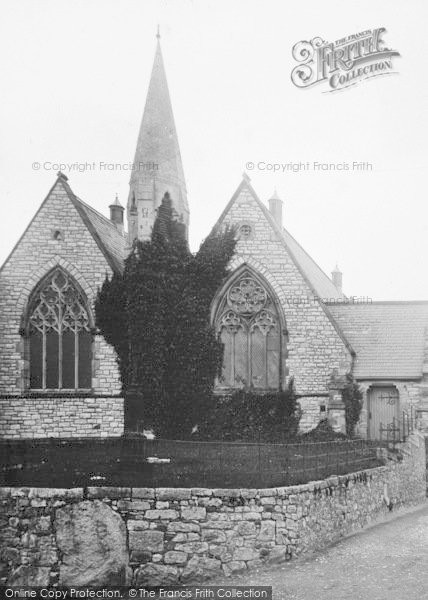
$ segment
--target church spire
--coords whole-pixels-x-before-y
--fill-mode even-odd
[[[157,210],[165,193],[169,193],[178,218],[188,228],[189,216],[186,187],[179,146],[161,50],[159,28],[157,32],[157,45],[145,107],[138,138],[131,178],[127,209],[130,243],[137,237],[142,240],[149,239]],[[135,218],[135,208],[137,213],[137,218]]]

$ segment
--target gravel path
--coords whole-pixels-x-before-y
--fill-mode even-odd
[[[286,600],[428,600],[428,503],[421,507],[394,516],[389,520],[344,539],[321,553],[305,559],[301,559],[279,566],[213,582],[214,585],[273,585],[273,598]]]

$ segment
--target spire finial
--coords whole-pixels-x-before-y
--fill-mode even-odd
[[[169,93],[159,38],[160,32],[158,27],[157,32],[153,65],[133,163],[135,165],[151,166],[149,169],[131,169],[130,186],[128,201],[128,215],[132,215],[129,221],[130,242],[132,243],[136,233],[139,240],[150,239],[156,209],[160,206],[165,191],[169,190],[174,209],[179,215],[183,213],[186,229],[188,222],[188,211],[186,187],[178,140]],[[133,228],[135,214],[137,214],[138,227]],[[174,159],[166,160],[166,157],[174,157]]]
[[[274,191],[270,199],[273,200],[280,200],[280,198],[277,191],[277,189],[275,186]]]
[[[118,194],[116,192],[115,197],[115,199],[114,200],[110,206],[110,208],[113,207],[118,207],[123,208],[119,200]]]
[[[160,27],[158,23],[157,28],[157,32],[156,37],[159,41],[160,39]]]

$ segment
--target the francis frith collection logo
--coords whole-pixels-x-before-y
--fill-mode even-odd
[[[368,79],[394,73],[392,59],[399,56],[399,52],[386,47],[383,38],[386,28],[378,28],[347,36],[334,42],[327,42],[320,37],[316,37],[309,41],[301,41],[295,44],[292,49],[293,58],[299,63],[292,71],[291,76],[292,81],[297,87],[306,88],[321,83],[328,83],[329,88],[326,92],[335,92],[349,87]]]

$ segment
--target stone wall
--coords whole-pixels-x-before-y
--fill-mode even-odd
[[[87,298],[91,309],[97,292],[97,288],[101,286],[107,274],[111,275],[112,271],[105,257],[68,196],[62,180],[58,180],[0,271],[0,394],[20,395],[29,388],[29,370],[25,339],[20,333],[23,318],[26,313],[27,303],[34,288],[50,270],[59,265],[77,281]],[[100,335],[94,336],[92,370],[92,389],[95,394],[115,396],[121,394],[121,385],[114,351]],[[58,231],[63,235],[58,239],[54,239],[53,232]]]
[[[299,432],[307,432],[317,426],[321,418],[327,418],[327,407],[329,403],[329,398],[324,395],[322,396],[311,396],[299,397],[298,401],[302,410],[302,415],[299,424]]]
[[[124,404],[122,398],[102,397],[92,397],[20,398],[12,397],[10,398],[0,398],[0,438],[7,439],[16,439],[54,437],[59,438],[82,437],[96,437],[119,436],[123,434],[124,428]]]
[[[343,374],[351,370],[352,359],[350,351],[323,307],[316,299],[317,294],[313,291],[278,234],[267,219],[255,197],[251,188],[243,181],[234,200],[223,217],[223,222],[240,227],[244,222],[252,227],[252,235],[247,239],[242,239],[238,241],[234,257],[230,265],[232,272],[245,263],[267,280],[277,297],[285,318],[288,335],[287,353],[285,366],[289,377],[294,376],[297,393],[308,396],[329,393],[329,382],[333,371]],[[312,427],[320,420],[312,417]]]
[[[0,271],[0,438],[15,438],[93,436],[114,436],[123,433],[123,401],[119,398],[121,387],[115,351],[100,334],[94,334],[92,346],[92,367],[91,398],[81,398],[77,390],[75,398],[51,398],[52,394],[29,394],[29,379],[28,340],[21,333],[28,302],[34,288],[45,275],[58,265],[67,272],[77,281],[87,298],[92,324],[94,320],[93,304],[97,291],[107,274],[111,275],[112,271],[104,255],[70,199],[63,181],[59,178]],[[52,234],[60,230],[61,235],[57,240]]]
[[[1,525],[0,584],[17,585],[90,585],[132,583],[138,586],[195,582],[200,583],[212,577],[259,567],[265,563],[282,562],[302,553],[319,549],[395,510],[423,502],[425,498],[425,440],[417,432],[401,448],[401,460],[390,462],[385,466],[298,486],[267,489],[96,488],[64,489],[1,488]]]

